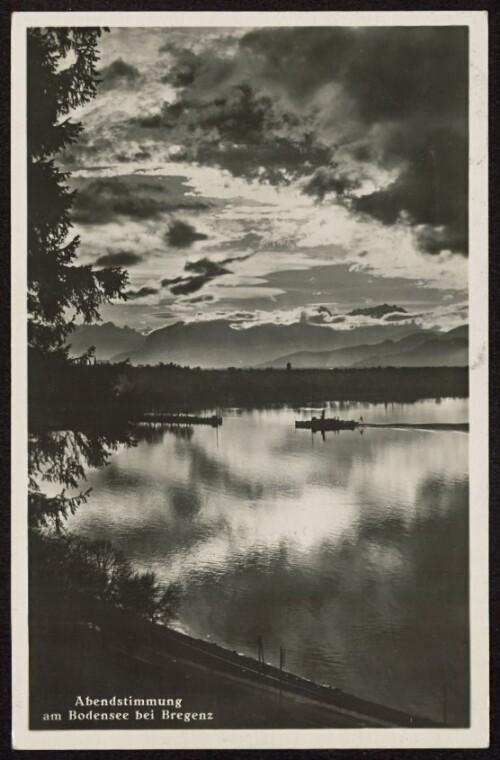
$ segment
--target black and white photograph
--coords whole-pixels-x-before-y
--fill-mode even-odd
[[[486,82],[486,17],[480,12],[421,14],[15,13],[13,135],[18,188],[13,250],[15,265],[14,390],[18,395],[14,549],[20,592],[14,600],[17,685],[15,732],[18,748],[210,747],[487,746],[487,640],[485,550],[480,547],[487,530],[487,253],[485,156]]]

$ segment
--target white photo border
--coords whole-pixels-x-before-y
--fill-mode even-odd
[[[12,17],[12,144],[11,148],[12,238],[12,504],[11,516],[12,534],[13,748],[25,750],[126,749],[344,749],[483,748],[489,745],[488,545],[488,158],[488,15],[486,11],[411,11],[206,12],[194,11],[172,12],[15,12]],[[469,231],[471,256],[469,260],[470,345],[470,518],[470,625],[471,719],[470,728],[408,729],[336,729],[146,730],[84,730],[36,731],[28,729],[28,624],[27,481],[27,325],[26,294],[27,271],[26,130],[26,29],[35,26],[179,27],[382,26],[444,26],[463,25],[469,27],[469,126],[470,142],[469,165]]]

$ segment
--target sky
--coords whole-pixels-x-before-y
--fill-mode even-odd
[[[468,90],[467,33],[466,27],[344,27],[192,28],[115,28],[100,39],[100,83],[96,98],[71,116],[85,127],[80,139],[58,158],[78,192],[73,212],[74,229],[81,236],[80,261],[98,266],[123,266],[129,271],[128,299],[102,308],[102,318],[146,332],[179,321],[224,318],[243,328],[262,322],[289,323],[305,319],[348,330],[351,321],[334,322],[352,309],[388,302],[406,310],[382,319],[410,319],[426,327],[448,329],[467,321]],[[372,321],[368,315],[354,318],[356,325]]]

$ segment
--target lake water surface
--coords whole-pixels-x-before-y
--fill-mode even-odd
[[[285,651],[285,668],[308,678],[336,686],[353,694],[456,725],[468,723],[468,433],[406,429],[370,429],[321,434],[294,428],[294,420],[320,414],[321,404],[314,408],[224,409],[222,429],[205,428],[137,430],[138,446],[116,451],[108,467],[87,473],[92,496],[68,521],[68,528],[90,539],[110,539],[138,569],[153,569],[162,580],[180,582],[184,591],[176,625],[186,632],[256,657],[258,636],[262,636],[266,661],[278,664],[280,645]],[[466,399],[442,399],[403,405],[327,404],[327,415],[376,422],[467,422],[468,406]]]

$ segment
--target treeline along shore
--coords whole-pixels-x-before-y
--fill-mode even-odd
[[[29,392],[35,397],[29,408],[45,418],[44,422],[55,422],[50,417],[78,418],[83,414],[88,421],[89,415],[112,416],[123,419],[130,415],[147,411],[171,411],[230,406],[248,406],[290,403],[300,405],[315,401],[411,402],[426,398],[468,397],[468,367],[438,367],[404,368],[392,367],[353,369],[293,369],[287,370],[265,369],[196,369],[171,365],[143,366],[136,367],[125,364],[68,365],[62,363],[58,366],[31,366],[32,380]]]

